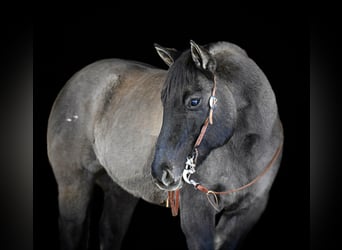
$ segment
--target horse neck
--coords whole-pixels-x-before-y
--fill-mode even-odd
[[[225,79],[225,82],[228,88],[235,100],[237,113],[234,134],[226,146],[229,148],[229,152],[233,152],[233,155],[237,162],[242,161],[251,161],[256,155],[260,155],[262,150],[273,152],[273,148],[276,149],[282,137],[281,126],[278,115],[276,100],[272,89],[265,75],[258,69],[257,75],[260,79],[251,85],[251,81],[243,80],[239,82]]]

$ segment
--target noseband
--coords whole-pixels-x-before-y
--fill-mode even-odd
[[[240,191],[249,187],[256,183],[257,181],[269,171],[279,156],[282,148],[282,144],[280,144],[270,161],[261,173],[252,180],[246,184],[238,188],[232,189],[225,191],[214,191],[210,190],[204,186],[197,182],[191,179],[191,175],[195,173],[196,169],[197,159],[199,154],[198,149],[202,141],[207,130],[208,126],[213,124],[213,113],[217,105],[218,100],[215,95],[217,86],[216,81],[216,76],[217,75],[213,74],[213,84],[212,93],[209,99],[209,108],[210,106],[209,114],[202,126],[200,133],[194,145],[191,157],[187,157],[182,177],[185,182],[194,186],[194,188],[206,194],[209,203],[213,206],[215,210],[219,211],[217,195],[228,195]],[[179,195],[180,189],[176,189],[178,190],[168,192],[167,207],[171,206],[172,215],[177,217],[179,208]]]

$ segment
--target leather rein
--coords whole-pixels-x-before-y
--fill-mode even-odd
[[[216,77],[214,73],[213,78],[213,85],[211,97],[209,99],[209,108],[210,106],[209,114],[204,123],[198,136],[194,146],[192,156],[186,158],[185,168],[183,171],[183,179],[185,182],[194,186],[194,188],[206,194],[209,203],[213,206],[215,210],[219,211],[217,195],[227,195],[246,189],[254,184],[269,171],[275,162],[278,158],[281,152],[282,144],[280,144],[273,156],[262,172],[258,175],[252,180],[246,184],[237,188],[232,189],[224,191],[214,191],[210,190],[204,186],[190,178],[196,171],[196,164],[199,153],[198,152],[198,148],[202,141],[207,130],[208,126],[213,124],[213,112],[216,107],[218,99],[215,97],[216,91]],[[171,207],[171,211],[173,216],[178,216],[179,204],[180,189],[172,191],[168,191],[168,197],[166,203],[166,207]]]

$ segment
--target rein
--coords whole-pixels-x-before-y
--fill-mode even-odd
[[[280,154],[282,148],[282,144],[280,144],[275,153],[270,161],[261,173],[252,180],[246,184],[238,188],[236,188],[224,191],[214,191],[210,190],[204,186],[191,180],[190,179],[190,184],[194,185],[195,189],[196,189],[206,194],[209,202],[215,209],[215,210],[219,211],[218,204],[218,200],[217,195],[228,195],[245,189],[253,185],[270,170],[274,163],[278,158]]]
[[[185,168],[183,171],[183,179],[185,182],[194,186],[194,188],[206,194],[208,200],[215,210],[219,211],[218,204],[218,200],[217,195],[227,195],[246,189],[254,184],[270,170],[274,163],[278,158],[280,154],[282,148],[282,144],[280,144],[270,161],[261,173],[252,180],[243,186],[225,191],[214,191],[210,190],[204,186],[190,178],[192,174],[196,173],[196,169],[197,158],[199,154],[198,149],[202,141],[207,130],[208,126],[213,124],[213,112],[216,107],[218,101],[215,95],[216,93],[216,77],[214,73],[213,78],[214,83],[213,85],[211,97],[209,99],[209,105],[210,109],[209,114],[204,123],[198,136],[194,146],[192,156],[186,158]],[[179,208],[179,197],[180,189],[173,191],[168,191],[168,196],[166,204],[167,207],[171,206],[172,215],[177,217]]]

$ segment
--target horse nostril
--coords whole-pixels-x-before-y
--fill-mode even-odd
[[[174,176],[170,170],[166,169],[167,170],[163,170],[162,176],[161,180],[164,185],[167,186],[168,186],[174,182]]]

